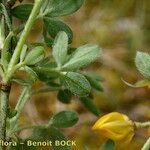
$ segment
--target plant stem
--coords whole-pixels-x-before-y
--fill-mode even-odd
[[[1,103],[0,112],[0,120],[1,118],[0,123],[0,139],[4,141],[6,140],[6,123],[7,115],[8,105],[9,95],[9,91],[7,91],[3,89],[1,89],[1,94],[0,92],[1,96],[0,94],[1,98],[0,96],[1,100],[0,98]],[[5,149],[5,147],[0,146],[0,148],[1,150]]]
[[[25,86],[20,96],[17,104],[15,108],[15,109],[17,112],[17,113],[10,121],[10,130],[14,130],[17,125],[17,122],[24,107],[24,106],[29,98],[31,94],[31,87],[27,86],[26,88]]]
[[[145,128],[150,127],[150,122],[149,121],[147,122],[133,122],[135,123],[135,127],[138,129],[139,128]]]
[[[144,145],[141,150],[150,150],[150,138],[148,138],[148,139]]]
[[[25,44],[27,37],[29,34],[36,19],[42,5],[43,1],[46,1],[44,0],[35,0],[35,3],[31,13],[28,20],[22,33],[16,47],[10,62],[8,68],[8,73],[9,75],[9,71],[15,66],[18,61],[20,54],[24,44]],[[9,80],[8,78],[7,80]]]
[[[48,92],[52,91],[56,91],[61,89],[61,87],[49,87],[45,88],[41,88],[33,91],[32,94],[39,94]]]

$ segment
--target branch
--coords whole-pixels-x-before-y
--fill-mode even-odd
[[[35,3],[31,13],[28,20],[22,33],[15,49],[12,57],[10,62],[8,66],[8,71],[7,73],[9,74],[10,70],[12,70],[14,66],[15,66],[18,61],[21,51],[23,47],[23,45],[24,45],[31,30],[36,19],[42,5],[43,1],[46,1],[44,0],[35,0]],[[7,76],[11,77],[11,75],[10,75]],[[9,78],[6,79],[9,80]]]
[[[31,94],[31,87],[27,86],[26,88],[25,86],[20,96],[16,106],[15,109],[17,112],[17,114],[11,119],[10,120],[10,130],[15,130],[13,129],[17,126],[17,122],[24,107],[24,106],[29,98]]]

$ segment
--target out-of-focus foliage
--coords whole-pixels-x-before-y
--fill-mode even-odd
[[[150,97],[150,93],[148,88],[140,88],[136,89],[128,86],[121,80],[123,79],[131,84],[143,78],[136,69],[134,62],[135,55],[137,50],[148,52],[150,45],[150,22],[149,18],[150,10],[150,1],[146,0],[128,0],[124,1],[112,0],[86,0],[84,5],[80,11],[68,17],[62,18],[72,29],[74,34],[73,45],[75,47],[82,44],[82,45],[90,41],[92,43],[98,43],[103,49],[102,58],[92,65],[85,69],[88,71],[93,71],[103,76],[105,79],[103,83],[103,92],[94,91],[95,100],[94,101],[103,113],[107,113],[113,111],[123,112],[135,120],[140,121],[150,120],[150,105],[149,101]],[[74,97],[71,101],[73,103],[67,105],[57,101],[56,98],[56,93],[49,93],[47,94],[41,94],[33,97],[34,101],[29,101],[25,109],[26,114],[21,119],[21,124],[24,124],[34,122],[45,122],[49,117],[52,112],[56,112],[70,108],[77,110],[80,115],[79,118],[79,123],[71,129],[64,129],[67,136],[74,140],[76,140],[77,146],[72,148],[75,150],[89,149],[96,150],[107,140],[91,132],[91,127],[95,121],[96,117],[88,112],[85,108],[81,106],[82,103]],[[138,131],[129,146],[128,150],[140,149],[148,135],[148,134],[144,129]],[[35,25],[35,29],[31,32],[34,34],[27,39],[31,42],[40,39],[39,35],[42,29],[42,25],[40,21]],[[18,87],[17,86],[11,96],[12,105],[14,105]],[[24,137],[30,133],[22,132],[20,136]],[[42,83],[36,83],[35,88],[41,87]]]

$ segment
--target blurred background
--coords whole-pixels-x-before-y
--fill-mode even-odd
[[[143,78],[136,69],[134,62],[135,55],[137,50],[140,51],[148,52],[150,45],[150,22],[149,18],[150,10],[150,1],[148,0],[95,0],[85,0],[83,7],[77,12],[71,16],[61,18],[72,28],[74,35],[72,46],[77,47],[86,43],[94,43],[99,45],[103,49],[103,53],[96,62],[85,68],[84,70],[93,71],[104,77],[103,87],[105,91],[101,92],[94,92],[94,102],[103,113],[107,113],[115,111],[127,114],[132,119],[136,121],[146,121],[150,119],[150,90],[147,88],[133,88],[126,85],[122,80],[122,79],[130,83],[134,83]],[[73,140],[76,140],[77,146],[72,149],[75,150],[99,150],[100,146],[104,141],[105,139],[91,131],[91,127],[97,119],[94,115],[87,111],[82,105],[78,99],[74,98],[71,104],[63,104],[57,100],[57,92],[51,92],[53,93],[39,94],[31,98],[26,105],[20,121],[20,123],[24,125],[26,124],[43,123],[47,122],[51,115],[62,110],[69,109],[76,110],[79,114],[80,119],[77,125],[71,128],[63,130],[66,136]],[[142,129],[138,130],[128,149],[131,150],[139,150],[144,143],[148,136],[150,136],[150,131],[148,134],[147,130]],[[40,21],[38,21],[35,26],[28,40],[31,42],[36,42],[42,40],[41,34],[42,32],[42,25]],[[15,106],[17,98],[20,93],[20,87],[15,84],[11,97],[11,105]],[[25,137],[29,134],[29,131],[21,132],[21,137]],[[36,83],[36,87],[41,86],[41,83]],[[25,2],[31,2],[30,0]]]

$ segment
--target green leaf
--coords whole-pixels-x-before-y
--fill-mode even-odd
[[[45,37],[44,40],[45,44],[49,47],[52,48],[54,41],[54,40],[47,37]],[[43,34],[43,36],[44,36],[44,35]]]
[[[57,97],[59,101],[63,102],[61,103],[69,104],[71,100],[72,96],[72,93],[67,89],[63,89],[65,90],[59,90]]]
[[[37,63],[43,59],[44,59],[45,54],[44,53],[44,48],[42,46],[38,46],[36,47],[29,52],[26,57],[24,61],[25,64],[28,65],[33,65]]]
[[[82,46],[78,48],[77,49],[72,55],[70,58],[70,60],[63,66],[64,70],[76,70],[82,67],[87,65],[92,62],[96,59],[97,59],[100,54],[101,50],[100,49],[97,45],[88,44],[83,46]]]
[[[76,95],[82,96],[86,96],[89,95],[90,91],[91,91],[91,87],[87,79],[81,74],[73,72],[68,72],[68,74],[67,72],[65,76],[64,74],[63,82],[66,88]]]
[[[23,20],[27,20],[32,10],[33,6],[33,4],[22,4],[20,5],[19,5],[15,7],[11,10],[11,14],[15,17]]]
[[[61,66],[65,63],[67,56],[68,43],[68,39],[67,35],[64,31],[60,31],[62,32],[59,32],[55,38],[53,48],[53,56],[55,59],[59,68]]]
[[[98,81],[102,81],[100,82],[104,81],[104,78],[100,75],[94,72],[87,72],[83,74],[86,75],[92,78],[93,78]]]
[[[11,43],[12,47],[8,49],[10,50],[9,51],[11,54],[12,55],[17,44],[18,40],[18,39],[16,35],[15,35],[13,36],[12,37],[11,41],[12,45]]]
[[[58,72],[52,71],[50,69],[46,68],[42,68],[42,69],[37,71],[36,69],[35,71],[38,75],[39,80],[45,82],[47,84],[51,81],[59,77],[59,76]]]
[[[66,25],[66,24],[59,20],[46,17],[44,19],[44,27],[49,34],[52,38],[56,38],[54,37],[61,31],[67,32],[65,33],[67,34],[69,39],[69,43],[73,42],[72,41],[73,35],[72,31],[69,27],[69,26]]]
[[[31,138],[32,139],[34,139],[38,141],[43,141],[48,140],[52,141],[53,150],[71,150],[71,148],[70,147],[65,145],[66,146],[62,146],[58,145],[60,146],[55,145],[55,141],[67,141],[67,138],[57,129],[53,127],[50,127],[46,128],[35,128],[33,132],[33,134]]]
[[[50,124],[55,127],[58,128],[65,128],[70,127],[76,124],[78,120],[78,114],[76,112],[72,111],[63,111],[61,112],[57,113],[59,114],[54,115],[50,121]]]
[[[29,75],[32,81],[35,82],[38,78],[38,76],[35,71],[31,68],[27,66],[25,66],[24,69]]]
[[[98,116],[100,115],[100,111],[94,103],[93,100],[87,97],[84,97],[80,98],[80,100],[85,107],[91,112],[95,115]]]
[[[73,53],[73,52],[77,49],[73,47],[69,47],[68,52],[69,55]]]
[[[11,56],[10,52],[7,51],[6,54],[6,59],[5,57],[6,61],[7,66],[10,61],[12,54]]]
[[[41,81],[48,82],[59,77],[60,75],[60,73],[56,70],[54,69],[56,68],[51,67],[51,63],[48,63],[48,64],[41,66],[32,67],[35,72],[36,72],[38,76]]]
[[[103,150],[115,150],[115,145],[113,141],[111,140],[107,140],[101,147],[100,149]]]
[[[37,64],[38,66],[43,67],[56,68],[57,66],[56,62],[52,61],[51,60],[52,57],[50,56],[45,57],[42,61],[41,61]]]
[[[103,87],[102,86],[99,82],[99,80],[97,80],[97,78],[91,74],[89,73],[84,73],[85,76],[89,82],[92,88],[94,88],[94,89],[99,91],[103,91]]]
[[[142,52],[137,52],[135,60],[135,63],[137,68],[142,75],[147,78],[150,78],[150,55],[146,53]]]
[[[47,0],[50,2],[46,4],[48,5],[47,6],[45,10],[45,14],[51,17],[55,17],[68,15],[73,13],[79,9],[82,5],[84,1],[85,0],[64,0],[66,1],[58,0]]]

